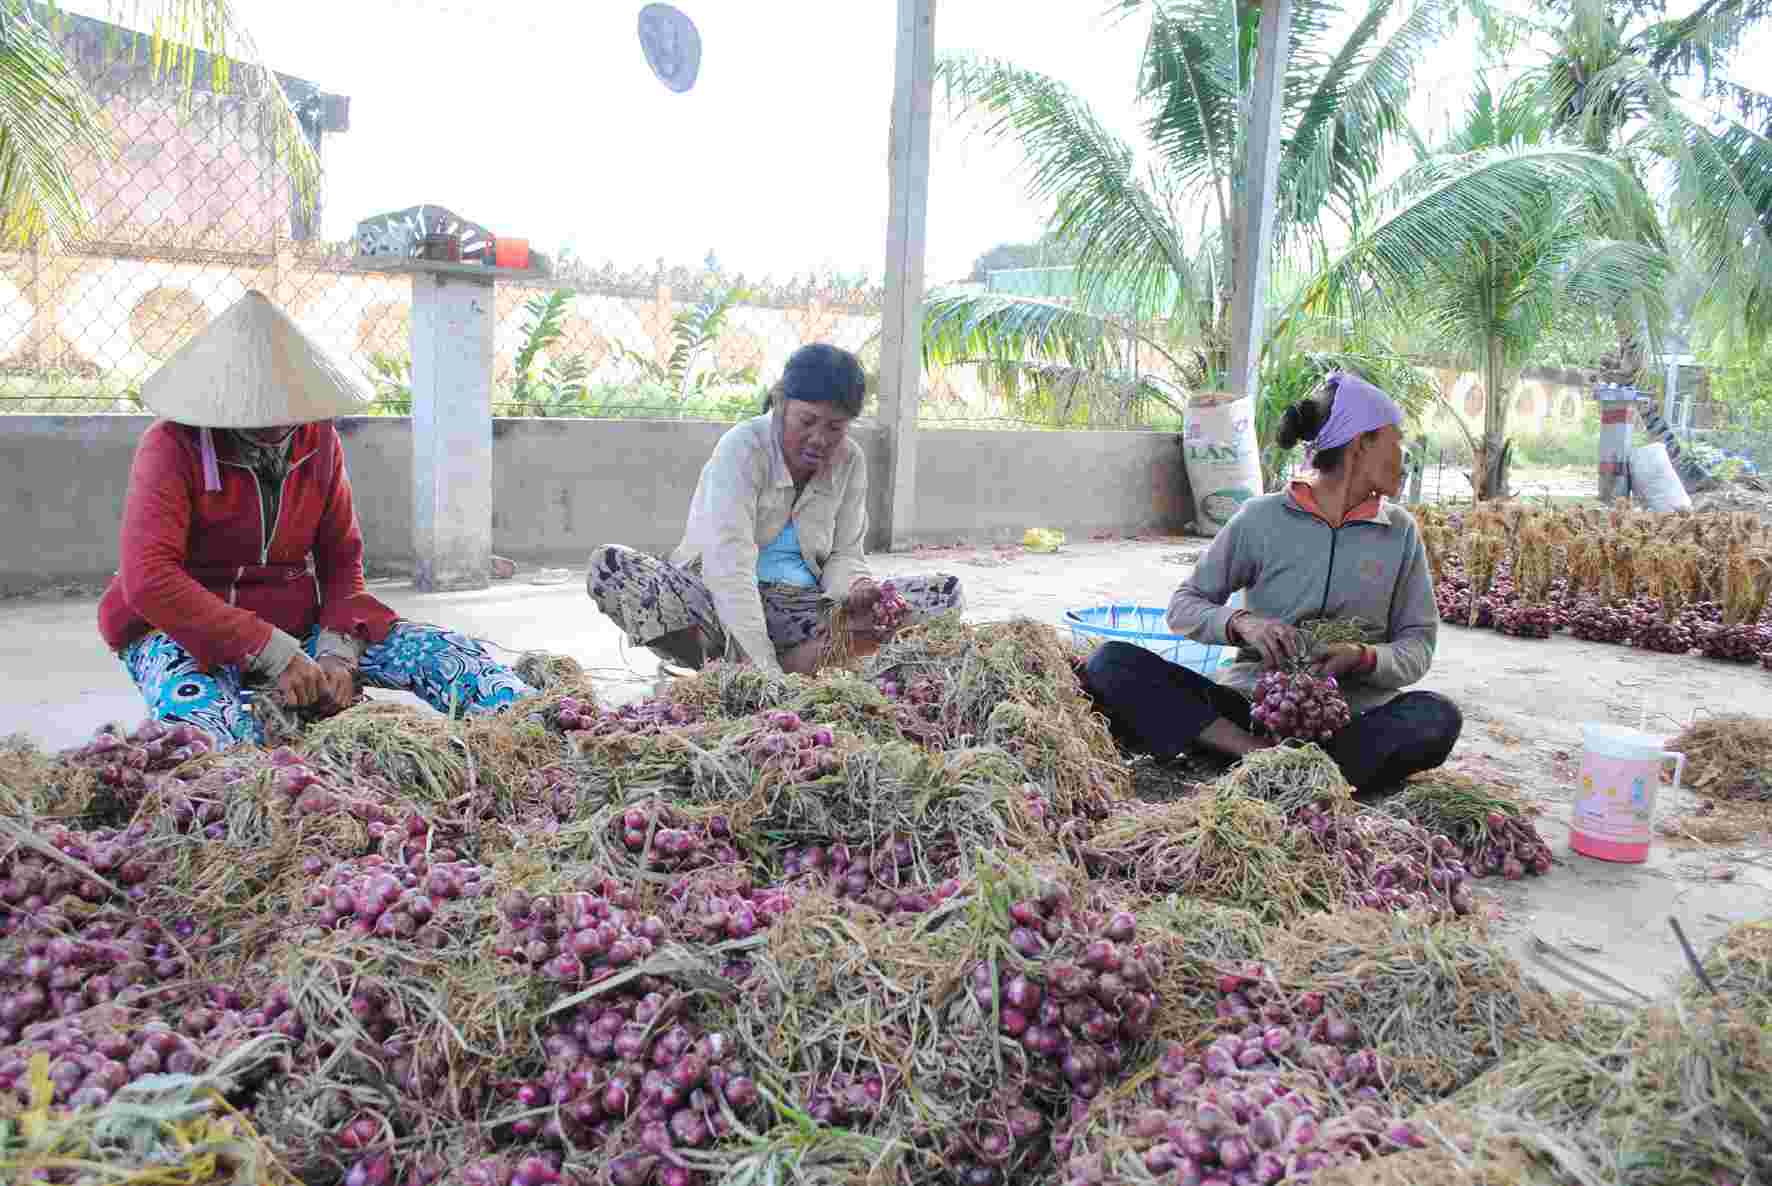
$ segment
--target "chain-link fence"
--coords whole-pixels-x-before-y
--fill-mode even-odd
[[[379,272],[348,243],[326,243],[313,234],[319,215],[300,202],[269,125],[276,96],[264,75],[236,65],[225,95],[200,86],[185,103],[142,53],[116,52],[118,29],[64,14],[53,31],[107,118],[117,151],[109,160],[85,155],[72,162],[90,220],[79,240],[0,255],[0,413],[140,413],[140,384],[174,351],[250,289],[262,291],[360,376],[378,414],[409,413],[411,278]],[[493,411],[499,415],[733,419],[752,413],[788,355],[805,342],[828,341],[859,352],[871,372],[878,372],[882,293],[827,277],[763,282],[663,264],[632,270],[564,260],[547,286],[498,285]],[[975,427],[1029,427],[1025,412],[988,397],[971,371],[927,375],[921,414],[927,422]],[[305,79],[277,76],[315,149],[348,126],[348,97],[327,94]]]
[[[321,219],[299,199],[272,127],[277,97],[265,73],[235,64],[227,93],[213,93],[201,80],[187,102],[153,69],[148,52],[120,50],[135,34],[64,12],[52,33],[103,110],[117,151],[109,160],[82,155],[73,162],[89,223],[77,241],[0,254],[0,413],[140,413],[139,388],[156,367],[249,289],[263,292],[360,376],[378,414],[409,413],[411,277],[380,272],[348,242],[325,242],[313,232]],[[752,413],[789,354],[805,342],[828,341],[859,352],[871,375],[878,372],[883,292],[835,277],[804,276],[781,283],[657,263],[632,270],[557,259],[552,282],[537,288],[506,281],[498,285],[493,412],[498,415],[733,419]],[[927,372],[919,414],[924,424],[975,428],[1180,427],[1172,409],[1126,405],[1109,393],[1053,384],[1033,400],[988,390],[972,367]],[[326,137],[348,131],[349,100],[298,77],[275,76],[323,160]]]
[[[1679,430],[1682,447],[1715,475],[1726,478],[1748,475],[1772,478],[1772,413],[1762,406],[1733,407],[1717,404],[1706,407],[1707,414]]]
[[[209,321],[251,289],[261,290],[360,375],[383,413],[409,410],[411,281],[355,258],[353,245],[318,241],[265,126],[271,98],[241,69],[226,96],[202,91],[182,105],[142,60],[96,52],[76,27],[62,39],[112,127],[118,149],[112,160],[84,157],[73,163],[90,220],[82,238],[58,248],[0,253],[0,405],[12,412],[136,412],[142,380]],[[802,342],[822,340],[877,354],[879,293],[835,290],[815,282],[762,285],[661,267],[635,272],[564,267],[556,289],[499,285],[494,404],[507,415],[733,415],[756,405],[759,385]],[[318,148],[325,131],[323,113],[344,105],[298,79],[282,80]]]

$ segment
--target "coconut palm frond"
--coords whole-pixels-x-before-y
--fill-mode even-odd
[[[72,169],[75,159],[111,160],[117,152],[109,129],[81,78],[63,53],[57,34],[60,15],[54,7],[25,0],[0,0],[0,143],[0,237],[15,243],[76,236],[87,218]],[[261,60],[231,0],[112,0],[106,17],[124,27],[147,31],[124,35],[105,47],[108,53],[147,57],[157,80],[171,84],[184,105],[199,91],[227,95],[241,83],[234,66]],[[286,171],[297,197],[310,204],[319,191],[320,163],[303,125],[274,74],[267,69],[254,73],[253,84],[267,105],[264,124],[272,154]]]
[[[1650,324],[1666,321],[1665,288],[1673,269],[1673,262],[1664,250],[1639,241],[1593,238],[1581,240],[1559,260],[1556,270],[1559,304],[1608,310],[1621,303],[1644,302]]]
[[[1671,165],[1671,221],[1692,245],[1694,267],[1706,280],[1706,311],[1737,318],[1742,329],[1755,336],[1772,328],[1772,141],[1756,122],[1715,108],[1696,109],[1676,95],[1645,61],[1625,57],[1593,75],[1593,87],[1607,93],[1630,92],[1639,118],[1630,146]],[[1759,96],[1771,108],[1772,100]]]
[[[242,18],[236,0],[109,0],[110,19],[128,28],[150,30],[142,40],[160,78],[174,80],[182,98],[187,99],[199,88],[226,95],[240,83],[234,76],[236,65],[250,66],[267,105],[265,123],[273,158],[287,171],[294,193],[306,205],[318,196],[322,165],[298,115]]]
[[[1678,143],[1681,167],[1678,171],[1676,222],[1694,244],[1695,265],[1709,283],[1703,301],[1708,311],[1734,323],[1753,340],[1772,330],[1772,139],[1738,123],[1717,132],[1689,123]]]
[[[101,114],[58,47],[22,0],[0,1],[0,242],[23,246],[47,237],[51,241],[75,236],[87,218],[70,164],[77,152],[103,160],[114,154]]]
[[[1058,302],[996,294],[937,294],[926,302],[922,339],[926,367],[972,366],[983,380],[1006,396],[1013,406],[1033,395],[1097,390],[1083,383],[1088,375],[1124,405],[1137,400],[1152,400],[1178,415],[1182,409],[1180,390],[1159,377],[1139,374],[1134,364],[1138,346],[1154,351],[1180,371],[1180,366],[1161,343],[1117,319]]]
[[[1738,48],[1747,30],[1772,16],[1772,0],[1705,0],[1695,9],[1681,18],[1658,22],[1649,26],[1633,39],[1632,49],[1643,57],[1649,66],[1662,76],[1710,75],[1721,67],[1729,54]]]
[[[1150,23],[1140,75],[1139,94],[1153,108],[1144,130],[1153,148],[1164,159],[1177,182],[1211,196],[1220,224],[1229,225],[1241,119],[1240,97],[1243,85],[1238,52],[1240,37],[1238,8],[1232,0],[1190,0],[1181,4],[1150,3]],[[1126,10],[1146,7],[1129,1]]]
[[[1462,245],[1509,239],[1520,231],[1533,211],[1574,197],[1609,196],[1624,190],[1632,205],[1647,205],[1647,198],[1628,196],[1628,174],[1612,159],[1565,145],[1496,148],[1432,159],[1411,169],[1373,203],[1376,212],[1359,235],[1302,292],[1299,303],[1305,310],[1327,312],[1387,291],[1402,294],[1427,274],[1429,268],[1449,261]]]
[[[1160,377],[1128,370],[1079,367],[1040,361],[1012,362],[988,358],[957,358],[947,366],[974,366],[987,371],[1003,393],[1008,410],[1015,416],[1061,425],[1125,427],[1142,421],[1152,405],[1174,417],[1185,415],[1186,391]]]
[[[1764,129],[1772,127],[1772,94],[1763,89],[1752,87],[1725,77],[1714,77],[1704,83],[1703,93],[1706,98],[1721,105],[1724,110],[1733,112],[1733,117],[1751,126]]]
[[[1188,274],[1189,262],[1181,236],[1137,175],[1134,154],[1065,83],[999,59],[947,54],[936,63],[936,81],[956,108],[984,118],[986,135],[1019,146],[1030,169],[1027,191],[1032,198],[1056,203],[1054,232],[1077,252],[1078,287],[1093,294],[1109,286],[1130,297],[1145,316],[1158,316],[1172,293],[1174,278]]]
[[[1311,84],[1296,105],[1298,111],[1282,163],[1281,192],[1289,208],[1283,222],[1289,229],[1314,225],[1329,205],[1345,215],[1356,216],[1361,199],[1376,179],[1385,146],[1408,129],[1405,112],[1414,84],[1416,67],[1426,52],[1443,37],[1453,5],[1446,0],[1418,0],[1388,36],[1380,36],[1397,7],[1397,0],[1377,0],[1340,45],[1323,57],[1318,69],[1301,75]],[[1307,46],[1305,55],[1318,52]]]
[[[935,366],[966,363],[983,366],[1001,365],[1006,382],[1019,378],[1024,363],[1034,361],[1081,368],[1108,367],[1116,362],[1129,331],[1125,325],[1103,314],[1060,302],[1000,294],[936,294],[926,301],[922,337],[925,364]]]

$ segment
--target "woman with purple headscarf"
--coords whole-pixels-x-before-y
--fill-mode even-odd
[[[1286,409],[1277,438],[1283,448],[1306,443],[1315,480],[1292,482],[1285,491],[1249,499],[1215,538],[1194,572],[1170,600],[1169,627],[1198,642],[1239,647],[1237,661],[1212,680],[1130,643],[1110,642],[1097,649],[1086,666],[1086,686],[1122,742],[1169,760],[1196,746],[1234,757],[1274,743],[1253,733],[1250,696],[1263,672],[1304,656],[1299,624],[1312,619],[1361,619],[1379,633],[1370,644],[1337,644],[1315,658],[1318,673],[1335,676],[1355,716],[1325,747],[1358,792],[1383,791],[1444,762],[1457,742],[1463,720],[1455,703],[1433,692],[1402,690],[1424,678],[1434,657],[1438,620],[1427,557],[1416,523],[1403,507],[1385,500],[1399,494],[1404,472],[1401,409],[1387,395],[1355,375],[1335,371],[1317,396]],[[1238,590],[1244,593],[1244,608],[1226,606]]]

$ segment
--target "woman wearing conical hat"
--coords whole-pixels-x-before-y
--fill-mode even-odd
[[[350,705],[356,684],[414,692],[439,710],[472,713],[495,711],[534,691],[464,635],[404,620],[366,591],[363,564],[364,548],[334,417],[363,411],[364,403],[343,371],[259,293],[251,292],[175,354],[143,386],[142,399],[160,418],[145,433],[133,461],[120,534],[120,568],[99,606],[100,633],[126,666],[156,718],[188,723],[207,731],[220,746],[263,740],[256,720],[243,704],[242,687],[275,687],[288,704],[325,711]]]

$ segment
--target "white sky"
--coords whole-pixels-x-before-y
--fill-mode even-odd
[[[271,67],[351,97],[351,130],[326,137],[325,236],[347,239],[360,218],[430,201],[547,251],[569,244],[592,263],[698,265],[711,247],[727,269],[780,278],[828,269],[879,276],[883,267],[887,195],[886,153],[893,73],[896,0],[675,0],[700,28],[703,45],[700,79],[688,94],[673,94],[654,78],[638,45],[634,0],[234,0]],[[1103,120],[1137,144],[1132,95],[1144,25],[1102,16],[1109,0],[937,0],[937,50],[980,49],[1060,77],[1089,100]],[[991,245],[1035,238],[1045,219],[1020,193],[1017,155],[937,122],[932,164],[926,271],[931,284],[960,278]],[[1442,47],[1423,68],[1423,103],[1467,95],[1473,34]],[[75,0],[64,7],[116,19],[116,0]]]

